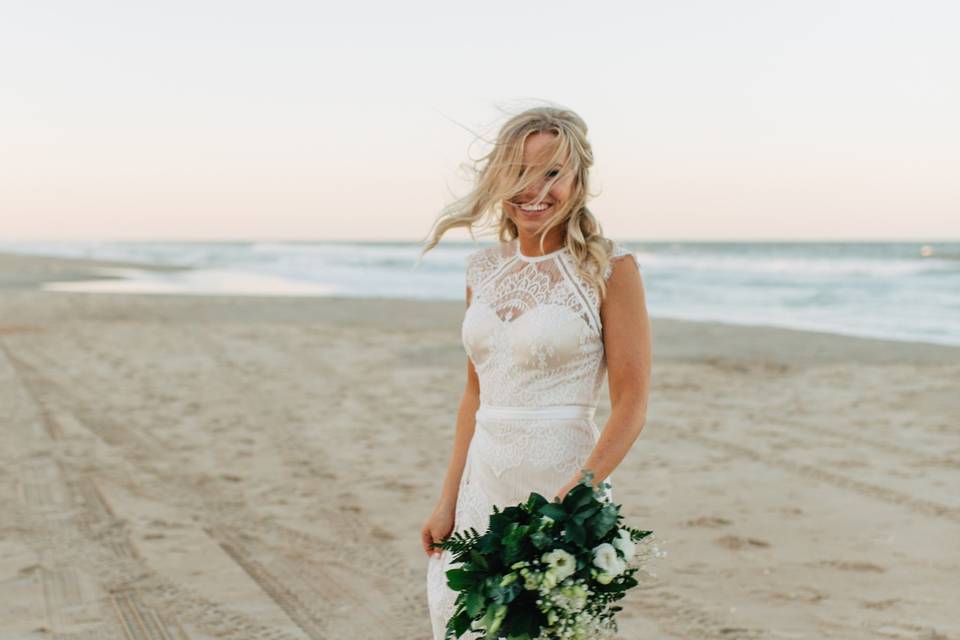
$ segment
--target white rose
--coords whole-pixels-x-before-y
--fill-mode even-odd
[[[576,568],[576,560],[574,556],[562,549],[556,549],[542,555],[542,561],[547,564],[556,576],[557,582],[560,582],[572,574]]]
[[[617,537],[613,541],[613,545],[623,553],[625,560],[629,560],[634,556],[636,549],[636,545],[632,540],[629,532],[625,529],[620,529]]]

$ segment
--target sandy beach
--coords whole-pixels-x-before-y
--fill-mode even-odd
[[[429,639],[420,527],[437,500],[451,445],[465,368],[459,330],[464,303],[332,298],[119,295],[41,291],[40,281],[85,279],[97,268],[128,265],[0,254],[0,511],[0,639]],[[960,538],[960,348],[839,336],[823,333],[662,319],[652,310],[654,339],[653,383],[646,428],[614,478],[628,524],[655,530],[668,551],[653,579],[624,600],[620,637],[627,639],[960,638],[957,606]],[[602,428],[610,411],[605,389],[596,423]]]

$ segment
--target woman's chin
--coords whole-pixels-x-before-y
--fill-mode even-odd
[[[531,223],[525,221],[517,225],[526,235],[531,236],[538,236],[541,232],[544,227],[545,226],[543,222],[539,222]]]
[[[517,226],[530,230],[534,230],[542,228],[552,217],[552,215],[532,216],[525,215],[521,213],[516,213],[511,217]]]

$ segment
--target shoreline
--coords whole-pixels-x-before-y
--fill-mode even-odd
[[[440,314],[436,324],[424,319],[425,325],[440,329],[459,326],[465,301],[328,295],[199,293],[136,293],[48,291],[41,287],[46,283],[123,279],[122,276],[104,275],[100,270],[121,269],[138,269],[165,273],[191,271],[191,267],[154,265],[143,263],[54,257],[0,252],[0,292],[16,290],[66,296],[89,296],[152,299],[168,299],[171,305],[191,304],[203,299],[220,300],[230,305],[242,305],[246,300],[255,306],[258,301],[284,306],[317,305],[333,320],[339,315],[329,307],[357,304],[366,307],[371,315],[399,313],[398,321],[408,326],[417,309],[426,309],[426,316]],[[665,332],[666,341],[672,346],[670,357],[681,357],[685,353],[683,337],[699,330],[705,339],[729,332],[738,337],[736,348],[752,356],[750,335],[765,344],[788,342],[791,334],[803,335],[812,343],[813,351],[798,355],[821,362],[838,349],[858,354],[869,363],[901,362],[904,356],[921,355],[926,362],[960,363],[960,345],[853,335],[833,332],[758,324],[746,324],[709,320],[694,320],[665,317],[650,313],[654,333]],[[691,344],[687,357],[701,357],[704,344]],[[882,347],[885,355],[876,354],[873,347]]]
[[[0,252],[0,290],[40,288],[44,283],[55,281],[67,282],[93,280],[108,280],[122,278],[122,276],[110,276],[102,274],[101,270],[124,269],[137,269],[165,273],[189,271],[190,267],[158,265],[128,261],[101,260]]]

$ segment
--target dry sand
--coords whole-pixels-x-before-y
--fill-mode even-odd
[[[333,299],[121,295],[42,292],[33,287],[41,278],[78,279],[90,271],[84,262],[0,255],[0,475],[0,638],[429,639],[420,525],[435,504],[451,445],[465,362],[459,339],[460,303]],[[851,338],[819,333],[654,319],[654,371],[647,427],[614,478],[628,524],[654,529],[669,549],[654,579],[630,595],[621,616],[622,638],[960,638],[960,348]],[[605,396],[596,420],[602,429],[609,407]]]

